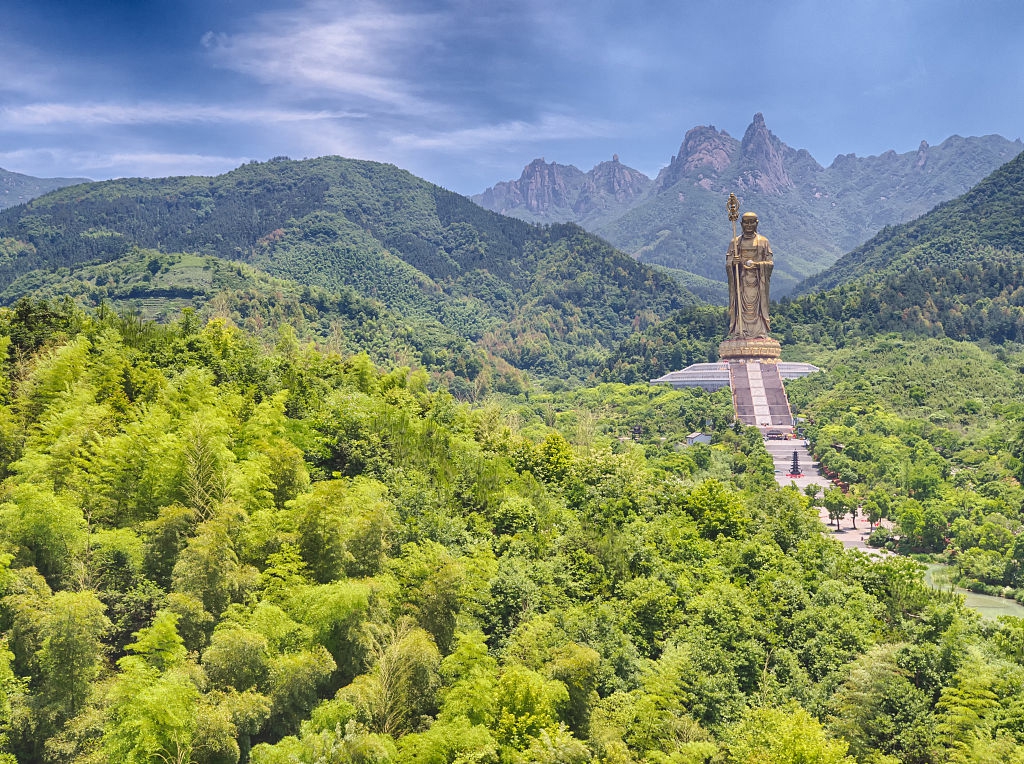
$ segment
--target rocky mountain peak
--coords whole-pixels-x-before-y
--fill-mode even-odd
[[[612,199],[617,203],[628,203],[644,195],[650,187],[652,181],[644,174],[621,163],[616,153],[611,161],[601,162],[585,175],[579,194],[573,206],[574,213],[582,216],[607,206]]]
[[[684,171],[689,172],[700,170],[709,170],[717,174],[729,166],[739,147],[739,143],[725,131],[718,131],[712,126],[694,128],[688,131],[681,146],[678,158],[682,163]]]
[[[499,184],[472,199],[490,209],[534,222],[574,221],[644,261],[686,270],[714,280],[723,277],[717,259],[708,259],[704,253],[719,251],[721,231],[708,223],[710,209],[717,220],[728,192],[735,191],[745,209],[756,209],[771,219],[778,252],[800,253],[790,266],[781,261],[776,270],[780,295],[804,277],[866,241],[884,225],[894,225],[920,215],[970,187],[1020,152],[1024,143],[993,136],[978,138],[952,137],[934,147],[923,141],[917,149],[903,153],[890,150],[863,158],[851,153],[837,155],[829,167],[822,167],[807,150],[788,147],[768,129],[763,114],[755,114],[741,141],[709,124],[689,129],[670,165],[662,169],[653,183],[612,156],[584,175],[575,168],[550,164],[541,159],[530,163],[519,180]],[[543,207],[545,200],[559,201],[568,197],[566,205]],[[554,184],[553,188],[541,188],[541,182]]]
[[[498,183],[474,199],[486,208],[503,213],[510,210],[524,208],[533,213],[543,215],[554,209],[570,208],[584,174],[576,166],[547,163],[543,158],[537,158],[526,166],[518,180]]]
[[[653,182],[644,174],[620,162],[618,154],[614,154],[611,160],[602,162],[585,174],[574,166],[547,162],[542,158],[535,159],[526,166],[518,180],[499,183],[472,199],[481,206],[505,214],[513,211],[530,213],[530,219],[565,220],[584,218],[590,214],[629,205],[645,196]]]
[[[641,172],[621,163],[616,154],[611,161],[602,162],[597,165],[585,175],[584,186],[592,185],[610,193],[617,194],[622,193],[631,194],[636,187],[649,185],[651,179]]]
[[[684,178],[691,178],[699,182],[705,181],[717,176],[730,166],[740,147],[740,143],[725,131],[719,131],[713,126],[698,126],[687,131],[678,153],[660,173],[657,182],[659,187],[664,188],[670,187]]]
[[[787,172],[786,163],[786,154],[793,152],[767,128],[762,113],[756,113],[740,144],[743,167],[739,180],[740,187],[751,189],[770,194],[778,194],[794,186]]]
[[[926,164],[928,156],[928,151],[930,147],[926,140],[922,140],[918,148],[916,166],[918,168],[922,168]]]

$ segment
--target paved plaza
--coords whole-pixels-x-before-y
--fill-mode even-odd
[[[812,483],[819,485],[823,490],[830,486],[830,480],[821,474],[802,440],[766,440],[765,445],[775,464],[776,479],[780,485],[785,486],[794,483],[802,490]],[[882,556],[890,554],[888,551],[870,548],[866,543],[869,533],[866,518],[857,518],[857,525],[855,529],[849,516],[840,521],[840,530],[836,532],[834,523],[829,519],[827,511],[823,507],[819,507],[819,515],[822,521],[830,530],[831,535],[838,540],[847,548],[855,549]],[[786,476],[790,471],[794,450],[804,477],[791,478]]]

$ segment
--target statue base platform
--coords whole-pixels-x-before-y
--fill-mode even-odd
[[[736,338],[727,339],[719,345],[719,355],[722,361],[732,361],[736,362],[751,361],[766,363],[778,363],[781,356],[781,347],[779,342],[770,337],[746,339]]]

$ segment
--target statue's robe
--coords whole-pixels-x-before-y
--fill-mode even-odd
[[[747,339],[768,337],[770,329],[769,312],[769,293],[770,279],[773,268],[773,256],[768,239],[760,234],[756,234],[752,237],[736,236],[729,245],[726,261],[729,291],[729,338]],[[749,260],[756,263],[749,267],[742,264]]]

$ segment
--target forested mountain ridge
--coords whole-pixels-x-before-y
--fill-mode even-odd
[[[362,297],[350,288],[324,289],[270,276],[246,264],[214,257],[136,249],[117,260],[55,271],[34,270],[15,280],[0,296],[0,302],[21,304],[24,294],[58,303],[69,301],[102,312],[134,316],[136,320],[167,322],[189,311],[197,322],[216,318],[228,320],[268,346],[296,339],[344,354],[366,353],[375,363],[409,365],[423,368],[461,398],[474,398],[487,391],[520,389],[526,381],[522,373],[433,319],[399,315],[378,300]]]
[[[595,354],[621,340],[639,323],[648,323],[696,300],[668,277],[641,265],[574,225],[539,227],[487,211],[467,200],[389,165],[330,157],[299,162],[283,159],[248,164],[219,177],[115,180],[55,192],[25,205],[0,212],[0,288],[5,289],[31,271],[51,271],[118,259],[141,247],[168,253],[193,253],[243,261],[275,277],[330,290],[349,289],[411,319],[432,321],[521,368],[556,375],[583,373],[593,366]]]
[[[474,198],[487,206],[500,203],[503,212],[533,220],[575,220],[641,260],[687,271],[718,281],[725,280],[721,260],[729,234],[723,206],[729,192],[737,192],[743,209],[758,212],[764,232],[772,240],[777,259],[773,288],[778,296],[787,293],[800,281],[824,268],[886,226],[908,221],[968,189],[1020,152],[1023,144],[996,136],[962,138],[955,135],[935,147],[923,142],[917,150],[900,154],[890,151],[878,156],[839,155],[829,167],[822,167],[806,151],[792,149],[772,133],[758,113],[740,141],[710,126],[692,128],[686,135],[679,150],[650,186],[586,216],[575,212],[571,204],[538,205],[537,201],[552,198],[537,184],[551,173],[530,173],[532,207],[524,194],[494,193],[512,184],[502,184]]]
[[[0,168],[0,210],[9,207],[24,203],[48,192],[66,186],[89,182],[88,178],[40,178],[13,172]]]

